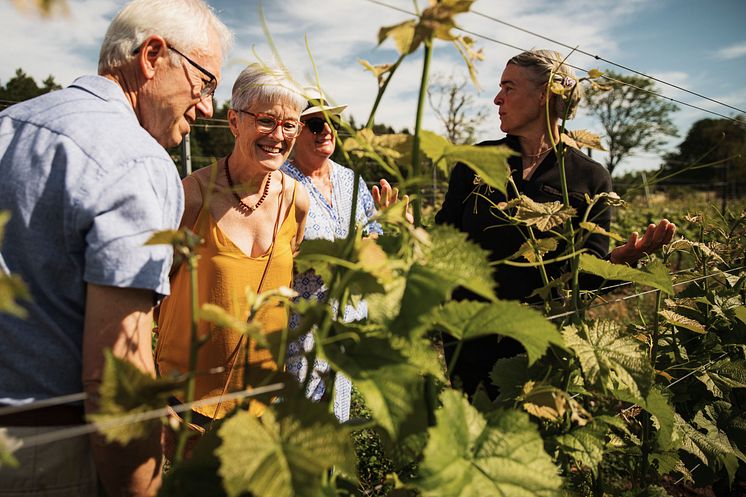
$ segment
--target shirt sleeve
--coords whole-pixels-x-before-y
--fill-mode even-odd
[[[159,158],[144,158],[122,167],[112,168],[102,179],[98,196],[89,200],[87,213],[89,225],[86,235],[85,262],[84,278],[87,282],[115,287],[149,289],[166,296],[170,291],[168,274],[172,263],[172,247],[167,245],[145,246],[146,242],[155,232],[177,228],[183,211],[183,192],[176,170],[171,162]]]

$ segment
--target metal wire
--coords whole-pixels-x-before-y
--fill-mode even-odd
[[[178,413],[194,408],[214,405],[218,403],[247,398],[281,390],[285,387],[283,382],[247,390],[243,390],[224,395],[219,395],[180,405],[155,409],[148,411],[120,416],[107,421],[97,422],[69,428],[64,428],[46,433],[22,438],[24,448],[32,447],[51,443],[117,427],[164,417],[168,415],[170,409]]]
[[[666,81],[651,76],[631,68],[613,62],[599,56],[590,54],[575,47],[557,41],[539,34],[476,11],[469,11],[472,13],[540,38],[547,40],[583,54],[608,63],[615,66],[629,71],[644,77],[732,109],[742,113],[746,113],[742,110],[707,96],[700,94]],[[692,104],[649,90],[643,89],[631,84],[611,78],[605,78],[621,84],[632,87],[644,92],[666,100],[729,120],[745,126],[746,122],[736,118]],[[457,30],[488,41],[523,52],[527,49],[514,45],[480,33],[469,30],[459,26],[454,26]],[[390,5],[379,0],[363,0],[372,3],[416,17],[416,13]],[[589,70],[564,62],[570,67],[587,73]]]
[[[745,269],[746,265],[741,267],[735,268],[706,275],[675,283],[671,286],[675,287],[673,288],[713,277],[719,276],[725,273],[730,273]],[[642,296],[659,291],[657,288],[649,290],[607,301],[589,306],[588,309],[592,309]],[[550,321],[575,314],[578,311],[568,311],[568,312],[552,315],[547,317]]]

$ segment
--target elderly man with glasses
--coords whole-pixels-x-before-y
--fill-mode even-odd
[[[221,63],[233,36],[202,0],[134,0],[124,7],[110,25],[100,51],[98,76],[82,76],[67,88],[10,107],[0,115],[0,210],[11,212],[0,254],[0,270],[18,275],[29,288],[31,299],[23,303],[27,315],[24,319],[0,313],[0,424],[8,435],[25,443],[15,454],[19,468],[0,467],[0,487],[4,496],[29,495],[98,495],[97,479],[109,495],[155,495],[160,484],[161,451],[158,432],[126,446],[106,443],[100,435],[79,437],[48,444],[30,443],[44,435],[84,423],[84,414],[96,412],[106,349],[149,374],[155,374],[151,350],[152,308],[169,291],[170,247],[144,245],[153,232],[177,227],[184,207],[183,192],[173,163],[164,148],[178,145],[197,117],[213,115],[211,97],[219,80]]]

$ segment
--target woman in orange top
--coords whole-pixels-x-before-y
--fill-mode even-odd
[[[232,153],[210,167],[199,170],[183,180],[185,195],[185,211],[181,224],[202,236],[206,242],[198,250],[198,288],[199,306],[205,303],[217,304],[244,322],[249,317],[245,291],[248,286],[256,292],[291,286],[294,255],[302,239],[309,202],[308,194],[297,182],[279,170],[286,159],[302,127],[298,117],[306,102],[282,72],[253,63],[242,71],[234,85],[228,118],[231,130],[236,139]],[[195,399],[217,396],[261,383],[268,373],[278,368],[269,350],[257,349],[253,340],[241,339],[239,333],[200,320],[197,335],[208,339],[198,352]],[[161,376],[186,373],[188,369],[191,335],[189,270],[184,263],[173,276],[172,293],[161,305],[158,321],[159,334],[156,358]],[[284,307],[267,305],[256,315],[265,335],[285,329],[287,323],[287,311]],[[195,408],[192,417],[197,424],[207,425],[213,419],[222,417],[236,405],[235,401]],[[251,411],[261,414],[262,404],[252,402]],[[243,369],[247,362],[249,371]]]

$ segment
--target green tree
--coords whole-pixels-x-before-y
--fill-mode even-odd
[[[449,76],[435,75],[432,82],[427,89],[428,102],[443,126],[447,138],[454,144],[470,144],[474,142],[477,129],[486,119],[488,113],[483,109],[476,109],[474,103],[474,95],[467,91],[468,81],[452,74]]]
[[[655,83],[650,79],[635,75],[626,76],[610,71],[604,75],[614,88],[609,92],[595,87],[589,89],[586,95],[586,101],[590,112],[599,119],[606,135],[608,154],[606,165],[611,174],[622,160],[635,152],[659,152],[669,136],[674,137],[678,136],[677,130],[670,118],[670,114],[678,110],[677,106],[650,93],[656,91]]]
[[[662,183],[674,185],[686,184],[699,189],[713,189],[713,183],[719,182],[743,190],[746,186],[746,126],[727,119],[703,119],[694,123],[688,132],[686,137],[679,145],[677,151],[667,154],[661,167]],[[745,121],[746,116],[742,116],[740,120]]]
[[[62,88],[50,74],[43,82],[43,86],[39,87],[34,79],[28,75],[19,67],[16,71],[15,76],[8,80],[5,86],[0,86],[0,98],[5,106],[30,99],[57,89]]]

